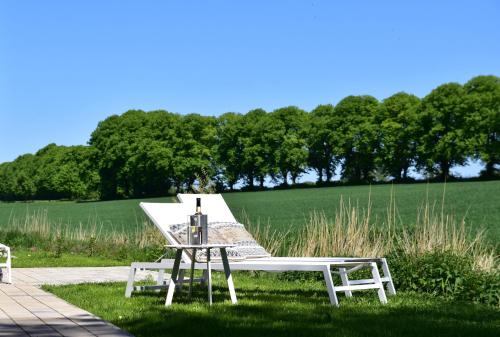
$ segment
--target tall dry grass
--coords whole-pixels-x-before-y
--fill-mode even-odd
[[[435,204],[431,205],[428,201],[419,208],[416,220],[416,224],[414,228],[404,228],[394,237],[396,241],[396,246],[399,251],[409,256],[418,256],[430,252],[444,253],[449,252],[462,257],[470,256],[473,260],[475,269],[490,271],[498,267],[498,255],[495,253],[496,249],[487,243],[486,231],[482,229],[477,230],[467,229],[466,217],[464,217],[458,221],[454,215],[444,213],[442,205],[440,210],[437,209]]]
[[[48,216],[48,211],[45,209],[31,212],[27,212],[23,217],[16,217],[11,214],[7,223],[0,228],[5,232],[14,232],[27,235],[34,235],[42,239],[48,240],[52,240],[56,238],[63,238],[67,241],[84,242],[91,240],[98,242],[103,242],[114,245],[132,244],[140,248],[156,245],[161,245],[165,244],[165,239],[157,229],[149,221],[145,220],[141,223],[137,223],[133,231],[126,231],[122,229],[105,230],[105,224],[94,217],[89,216],[88,220],[86,224],[81,222],[75,225],[74,224],[51,221]]]
[[[497,249],[488,244],[485,231],[481,230],[476,231],[468,230],[465,216],[458,222],[453,215],[444,213],[444,196],[440,208],[426,200],[418,209],[414,225],[409,226],[404,223],[398,215],[395,196],[392,192],[385,216],[382,220],[371,218],[371,199],[364,208],[352,203],[341,198],[334,217],[327,217],[323,211],[316,211],[310,212],[307,224],[296,233],[272,231],[270,226],[250,225],[249,229],[256,239],[260,243],[273,255],[303,256],[313,257],[330,256],[381,257],[391,254],[404,254],[408,256],[421,256],[427,253],[451,253],[459,256],[472,258],[474,268],[479,270],[490,271],[498,269],[499,257],[496,253]]]
[[[308,222],[291,241],[288,253],[292,256],[383,256],[389,252],[391,247],[391,230],[379,231],[376,226],[372,225],[370,207],[364,209],[358,206],[352,205],[349,201],[345,202],[341,199],[336,213],[333,218],[328,218],[323,211],[314,211],[310,213]]]
[[[271,227],[269,220],[266,225],[262,225],[259,219],[256,223],[252,222],[245,211],[243,209],[241,216],[242,221],[245,225],[247,230],[251,233],[258,243],[264,247],[272,256],[279,256],[287,253],[288,241],[291,236],[289,231],[283,232],[276,230]]]

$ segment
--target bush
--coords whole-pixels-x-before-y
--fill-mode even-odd
[[[454,299],[465,300],[499,306],[500,294],[500,274],[495,270],[488,272],[473,269],[473,259],[469,257],[459,256],[455,254],[444,252],[434,252],[416,256],[415,255],[395,254],[389,258],[390,266],[396,289],[427,293],[438,296]]]

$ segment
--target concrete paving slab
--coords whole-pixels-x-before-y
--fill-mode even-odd
[[[126,282],[129,272],[129,267],[93,267],[71,268],[13,268],[13,284],[0,284],[0,337],[51,336],[86,337],[94,336],[119,337],[128,337],[133,336],[128,333],[90,313],[40,289],[40,285],[49,284],[54,285],[105,282]],[[142,271],[137,273],[137,279],[156,279],[158,273],[149,271]]]

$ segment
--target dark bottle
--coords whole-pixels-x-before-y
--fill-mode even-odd
[[[196,210],[195,214],[197,215],[201,215],[202,214],[201,209],[201,198],[196,198]]]
[[[202,220],[201,205],[201,198],[196,198],[196,210],[195,214],[196,218],[197,228],[198,241],[201,245],[203,242]]]
[[[208,226],[207,215],[202,214],[201,207],[201,198],[196,198],[196,210],[195,215],[196,221],[198,228],[198,232],[199,242],[202,244],[207,244],[208,242]]]

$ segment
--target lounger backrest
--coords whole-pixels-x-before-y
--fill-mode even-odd
[[[163,235],[165,237],[169,244],[176,244],[178,243],[170,231],[170,226],[188,222],[187,221],[188,215],[193,212],[189,212],[185,204],[179,203],[153,203],[141,202],[140,206]],[[190,255],[183,253],[183,261],[189,263],[191,260]]]
[[[177,195],[181,203],[141,203],[140,206],[156,225],[171,244],[186,243],[185,225],[188,221],[188,216],[195,212],[196,198],[198,197],[202,198],[202,212],[208,215],[209,229],[209,241],[213,241],[219,243],[225,243],[236,244],[236,246],[228,249],[228,255],[231,260],[239,260],[247,258],[269,257],[270,255],[263,247],[259,245],[243,225],[237,222],[221,195],[215,195],[197,194],[193,195],[187,194]],[[191,256],[187,255],[183,257],[185,262],[190,262]],[[212,251],[212,258],[217,258],[216,251]],[[196,258],[200,260],[199,253]]]
[[[232,223],[237,222],[231,211],[223,198],[221,194],[178,194],[177,196],[180,201],[188,206],[191,210],[191,213],[195,211],[196,202],[196,198],[202,198],[201,203],[202,213],[207,214],[208,216],[209,222],[228,222]]]
[[[239,242],[240,245],[231,250],[237,256],[248,258],[268,257],[271,256],[263,247],[259,245],[245,227],[236,220],[221,194],[178,194],[177,196],[180,201],[185,204],[194,211],[196,204],[196,198],[201,198],[201,205],[202,213],[207,214],[209,224],[214,223],[220,223],[218,230],[219,235],[225,238],[225,242]],[[231,225],[237,226],[237,229]]]

